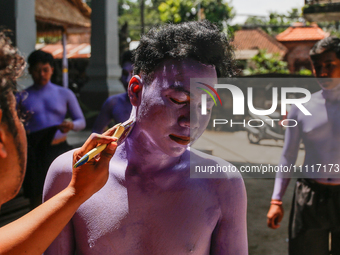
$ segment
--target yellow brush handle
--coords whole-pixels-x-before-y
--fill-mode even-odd
[[[107,144],[103,144],[93,149],[86,154],[89,156],[88,162],[90,160],[105,149],[107,146]],[[114,126],[117,127],[117,128],[114,134],[113,133],[113,137],[117,137],[115,138],[119,139],[123,133],[125,129],[122,125],[121,127],[121,123],[118,124]]]

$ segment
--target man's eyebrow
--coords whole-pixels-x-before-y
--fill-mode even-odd
[[[185,88],[181,86],[172,85],[168,88],[174,90],[177,92],[182,92],[189,96],[191,96],[191,95],[190,91],[186,90]]]

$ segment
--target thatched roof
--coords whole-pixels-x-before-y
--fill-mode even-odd
[[[37,23],[37,29],[38,35],[54,34],[59,34],[63,30],[69,31],[67,30],[73,31],[70,33],[88,32],[91,26],[91,22],[90,18],[91,10],[87,5],[80,0],[36,0],[35,5],[35,16]]]
[[[85,3],[81,0],[67,0],[70,2],[79,9],[84,16],[88,18],[92,17],[91,16],[92,11],[90,7]]]

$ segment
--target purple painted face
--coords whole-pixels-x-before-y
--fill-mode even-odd
[[[206,78],[204,82],[208,82],[212,86],[217,83],[217,77],[215,67],[202,64],[194,60],[188,59],[180,61],[169,59],[161,63],[154,73],[154,80],[148,85],[144,85],[142,100],[137,115],[137,121],[141,131],[146,137],[153,149],[159,150],[170,156],[177,157],[184,153],[189,144],[194,142],[204,131],[210,119],[210,114],[205,115],[201,115],[201,98],[202,90],[194,88],[190,90],[190,78]],[[212,108],[213,102],[208,102],[208,108]]]

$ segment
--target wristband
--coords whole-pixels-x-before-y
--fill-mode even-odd
[[[274,200],[273,199],[270,203],[273,205],[277,205],[281,206],[282,205],[282,201]]]

